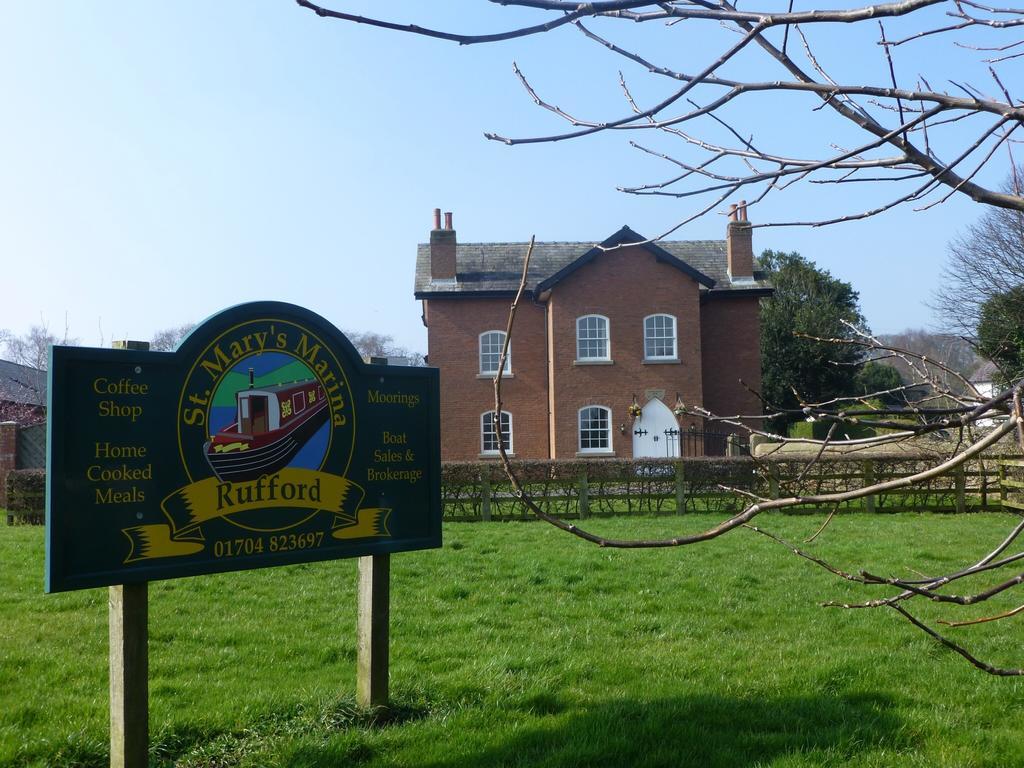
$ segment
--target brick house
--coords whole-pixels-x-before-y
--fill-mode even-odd
[[[34,459],[26,463],[26,450],[19,451],[21,440],[19,436],[23,426],[40,422],[45,416],[47,372],[0,359],[0,508],[7,507],[7,476],[13,469],[45,464],[45,446],[40,457],[37,451]],[[45,437],[45,426],[33,427],[34,434],[39,437]]]
[[[0,360],[0,421],[17,421],[21,423],[35,423],[43,419],[45,413],[47,378],[47,372],[5,360]]]
[[[535,243],[525,294],[518,310],[502,384],[502,427],[509,435],[509,452],[518,458],[634,457],[721,453],[687,438],[706,429],[701,418],[672,413],[677,402],[701,406],[719,415],[761,414],[761,403],[738,380],[757,391],[760,387],[759,300],[773,291],[762,273],[755,271],[750,225],[743,205],[733,207],[725,241],[650,242],[626,226],[597,245],[569,242]],[[438,209],[428,243],[418,245],[414,296],[422,302],[423,321],[428,330],[428,362],[441,370],[442,459],[473,460],[497,455],[492,389],[510,306],[521,277],[526,243],[458,243],[449,212],[442,228]],[[629,414],[633,402],[643,411],[636,419]],[[728,431],[717,424],[707,430]]]

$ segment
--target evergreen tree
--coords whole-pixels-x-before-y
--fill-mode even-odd
[[[905,403],[905,398],[902,392],[894,392],[890,390],[898,390],[904,383],[899,371],[893,366],[888,364],[874,361],[869,361],[862,366],[855,379],[855,394],[866,396],[876,395],[882,404],[895,406]]]
[[[1024,376],[1024,286],[1018,286],[1003,293],[992,296],[982,306],[977,331],[979,351],[998,366],[1004,379],[1001,383],[1006,384],[1015,381]]]
[[[803,334],[823,338],[853,338],[853,332],[844,322],[862,329],[866,324],[858,303],[858,294],[850,284],[834,277],[797,253],[766,251],[761,255],[760,263],[775,287],[774,295],[763,302],[761,317],[762,389],[769,409],[800,407],[800,402],[822,402],[838,396],[857,394],[855,380],[861,366],[863,354],[859,347],[818,341],[797,336]],[[799,417],[791,416],[776,420],[771,426],[783,432],[789,423]]]

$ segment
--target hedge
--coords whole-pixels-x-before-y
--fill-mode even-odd
[[[763,460],[746,457],[700,457],[669,459],[625,459],[512,461],[512,467],[528,495],[546,512],[569,519],[593,515],[668,514],[699,511],[734,513],[750,502],[744,492],[764,498],[802,497],[843,492],[919,473],[936,465],[937,456],[897,454],[892,456],[852,454],[847,456],[826,456],[807,466],[813,456]],[[895,488],[868,497],[843,503],[840,510],[957,512],[1001,508],[1000,483],[996,456],[970,460],[962,467],[908,487]],[[516,497],[498,462],[447,462],[442,464],[442,501],[446,520],[529,519],[533,515]],[[814,503],[786,508],[788,513],[803,514],[821,511]]]
[[[681,504],[685,509],[734,510],[742,501],[741,497],[723,491],[719,484],[750,491],[757,481],[754,462],[748,457],[697,457],[670,459],[523,460],[511,461],[512,469],[533,499],[548,513],[569,517],[581,517],[588,514],[667,513]],[[442,500],[445,518],[455,520],[531,518],[530,511],[515,498],[510,482],[498,462],[444,462],[442,466]]]
[[[44,523],[46,501],[45,494],[46,473],[44,469],[24,469],[11,471],[7,477],[8,523],[21,522],[33,524],[40,524]]]

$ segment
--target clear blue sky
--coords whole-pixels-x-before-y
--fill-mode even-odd
[[[623,134],[557,144],[509,147],[482,139],[484,130],[519,135],[562,130],[563,125],[532,105],[511,73],[514,58],[554,101],[593,117],[617,116],[624,110],[616,72],[639,76],[568,28],[543,38],[470,48],[320,19],[287,0],[152,3],[6,2],[0,10],[0,168],[0,251],[3,261],[0,327],[20,333],[42,320],[60,334],[66,324],[84,343],[149,337],[157,330],[202,318],[241,300],[275,299],[306,305],[342,328],[389,333],[400,344],[424,352],[427,340],[412,293],[415,248],[428,237],[433,207],[453,211],[460,241],[601,240],[625,223],[652,237],[692,211],[694,203],[632,197],[614,188],[669,176],[670,169],[630,148]],[[755,230],[755,249],[796,250],[855,285],[872,328],[878,333],[931,323],[926,302],[949,239],[983,212],[969,201],[956,200],[925,214],[902,211],[842,228]],[[348,3],[357,10],[391,9],[392,19],[491,31],[527,15],[455,0],[414,16],[419,3]],[[814,188],[786,195],[750,216],[825,215],[828,211]],[[712,214],[674,234],[677,239],[723,238],[725,217]],[[816,128],[767,104],[762,114],[766,132]],[[660,54],[671,56],[679,36],[652,43]],[[636,80],[639,95],[659,92]]]

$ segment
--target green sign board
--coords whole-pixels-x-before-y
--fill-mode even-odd
[[[441,546],[439,401],[437,369],[364,364],[349,341],[325,319],[296,306],[271,302],[240,305],[214,316],[193,331],[174,353],[54,346],[50,362],[47,512],[46,591],[51,592],[330,559],[428,548]]]

